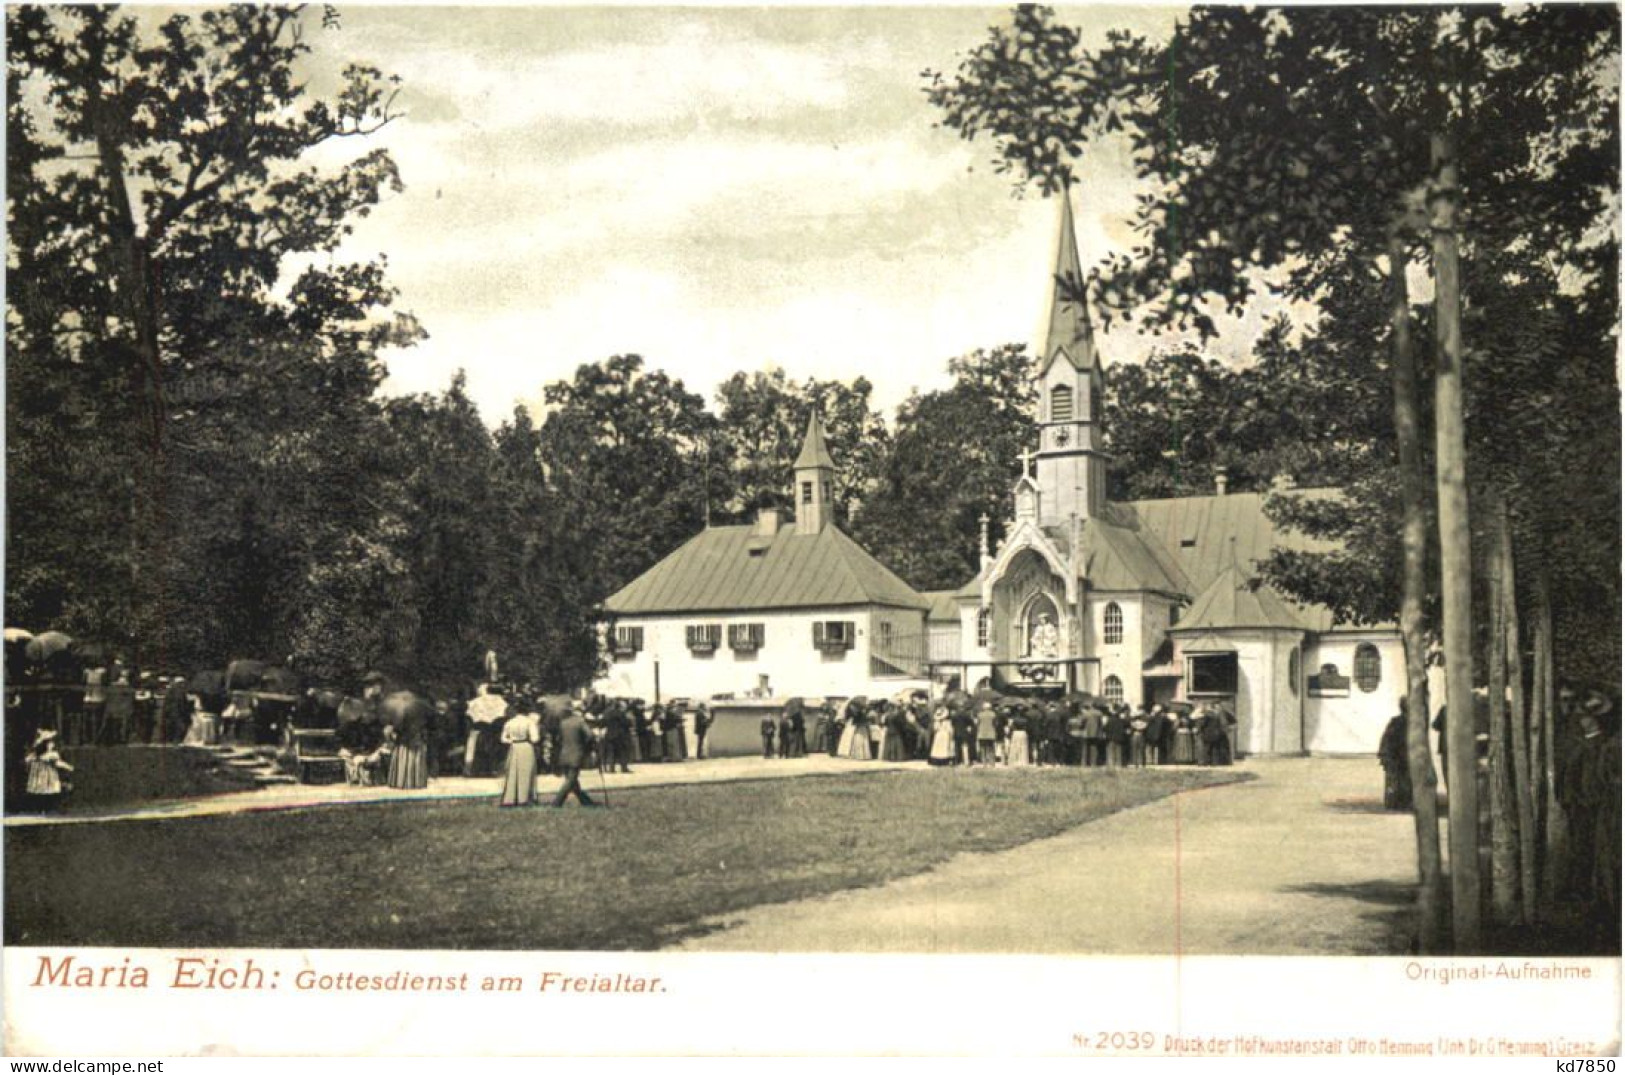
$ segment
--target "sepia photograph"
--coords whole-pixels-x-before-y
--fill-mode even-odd
[[[805,1053],[803,1039],[626,1015],[891,984],[896,1022],[833,1029],[819,1048],[858,1054],[1593,1056],[1620,1052],[1621,786],[1620,12],[1616,5],[812,7],[9,4],[6,13],[4,1047],[14,1055],[523,1053]],[[373,1038],[344,1023],[392,997],[422,1013],[508,990],[633,1027],[625,1040]],[[1004,1038],[992,1024],[937,1031],[943,993],[986,972],[1055,1030]],[[1120,1024],[1061,1015],[1060,994],[1082,988],[1107,1012],[1130,981],[1167,993],[1164,1015]],[[1410,1015],[1296,1019],[1292,1005],[1320,988],[1358,990]],[[63,1036],[89,1003],[115,1013],[89,1043]],[[239,1020],[259,1004],[291,1016],[276,1037]],[[1236,994],[1215,1030],[1191,989]]]

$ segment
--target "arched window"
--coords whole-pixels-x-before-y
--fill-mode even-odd
[[[1381,682],[1381,661],[1378,649],[1372,643],[1361,643],[1355,651],[1354,664],[1354,679],[1359,688],[1364,692],[1369,693],[1375,691]]]
[[[1295,697],[1299,692],[1299,683],[1301,671],[1300,664],[1301,659],[1299,650],[1295,645],[1289,653],[1288,670],[1289,689]]]
[[[1104,680],[1102,686],[1102,697],[1113,704],[1120,703],[1124,700],[1124,690],[1122,680],[1117,675],[1107,675]]]
[[[1050,394],[1050,421],[1055,422],[1070,422],[1073,418],[1073,391],[1071,386],[1062,384],[1053,387]]]
[[[1123,640],[1123,611],[1117,603],[1111,602],[1105,607],[1103,615],[1103,641],[1107,644],[1120,644]]]
[[[991,617],[991,608],[984,606],[978,612],[976,623],[976,646],[981,649],[985,649],[989,646]]]

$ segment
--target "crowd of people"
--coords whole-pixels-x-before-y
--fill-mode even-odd
[[[964,765],[1119,767],[1163,765],[1227,765],[1233,763],[1234,716],[1219,706],[1147,706],[1136,709],[1079,695],[1043,700],[951,691],[935,704],[923,690],[903,698],[878,701],[860,697],[838,704],[826,702],[814,710],[810,741],[807,732],[808,708],[801,699],[791,699],[778,718],[764,717],[760,723],[764,757],[793,758],[814,751],[848,759],[894,761],[925,760],[936,766]]]

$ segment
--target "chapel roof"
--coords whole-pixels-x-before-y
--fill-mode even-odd
[[[1269,628],[1299,630],[1315,629],[1300,609],[1238,567],[1231,566],[1222,571],[1204,591],[1196,597],[1188,611],[1171,630],[1175,632],[1243,628]]]
[[[930,606],[926,617],[929,622],[959,622],[959,608],[956,599],[959,591],[949,590],[938,590],[934,591],[921,591],[920,596],[927,600]]]
[[[776,609],[876,605],[925,610],[930,602],[833,525],[813,534],[799,534],[791,524],[768,536],[749,525],[707,527],[606,601],[605,610],[616,615],[688,612],[722,612]]]

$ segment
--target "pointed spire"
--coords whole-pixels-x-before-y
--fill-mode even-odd
[[[1087,370],[1095,361],[1092,327],[1082,295],[1084,280],[1068,186],[1061,191],[1061,219],[1052,281],[1052,296],[1044,348],[1040,360],[1040,366],[1047,366],[1059,348],[1076,368]]]
[[[810,414],[802,447],[793,467],[798,470],[809,468],[825,468],[834,469],[835,465],[828,451],[820,415],[816,407]]]

